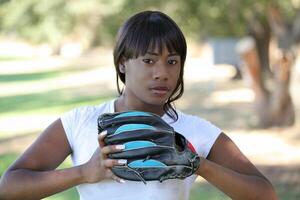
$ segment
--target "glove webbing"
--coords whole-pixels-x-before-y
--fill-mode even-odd
[[[130,168],[140,180],[141,181],[146,185],[147,184],[146,180],[142,177],[138,171],[133,169],[134,168]],[[143,161],[149,160],[150,158],[149,154]]]

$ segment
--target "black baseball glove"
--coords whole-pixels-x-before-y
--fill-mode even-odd
[[[137,111],[126,111],[128,112],[108,113],[100,115],[98,119],[98,129],[99,133],[107,129],[107,134],[104,140],[105,145],[125,144],[125,149],[121,152],[109,154],[109,158],[118,159],[126,159],[128,163],[124,166],[114,166],[112,170],[114,174],[124,179],[136,181],[142,181],[146,184],[146,181],[157,180],[161,182],[167,179],[171,179],[178,178],[183,179],[193,174],[198,168],[200,164],[200,159],[193,147],[182,135],[174,131],[172,127],[164,121],[158,115],[150,113]]]

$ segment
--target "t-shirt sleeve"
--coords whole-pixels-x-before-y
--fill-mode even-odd
[[[193,141],[195,141],[196,149],[199,155],[200,155],[206,158],[215,142],[222,131],[222,130],[210,122],[206,120],[196,117],[196,123],[194,123],[194,130]]]
[[[69,143],[71,147],[72,150],[74,146],[74,140],[73,138],[75,134],[74,132],[76,129],[76,124],[77,126],[79,122],[78,113],[78,108],[77,108],[75,109],[74,109],[65,113],[61,116],[61,121],[67,137]]]

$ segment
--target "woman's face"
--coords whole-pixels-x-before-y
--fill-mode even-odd
[[[168,52],[167,48],[164,48],[161,55],[158,50],[156,50],[147,52],[144,56],[139,56],[138,58],[126,60],[124,64],[125,78],[125,97],[134,102],[141,104],[148,104],[158,106],[163,106],[174,90],[177,84],[179,78],[181,67],[181,61],[179,53]]]

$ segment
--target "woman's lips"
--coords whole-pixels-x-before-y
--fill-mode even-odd
[[[151,87],[150,89],[154,94],[163,95],[167,94],[169,92],[169,88],[167,87],[161,86],[157,86],[159,87]]]

